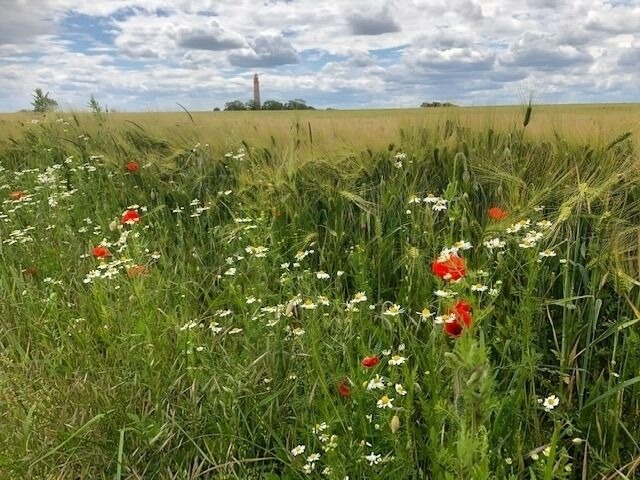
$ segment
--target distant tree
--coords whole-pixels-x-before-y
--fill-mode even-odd
[[[286,104],[276,100],[266,100],[259,109],[252,99],[244,103],[239,100],[236,100],[225,103],[224,111],[251,110],[314,110],[314,107],[307,105],[305,100],[301,99],[295,99],[287,101]]]
[[[55,110],[58,106],[58,102],[49,97],[49,91],[44,95],[42,89],[36,88],[33,95],[33,99],[32,103],[33,107],[33,111],[37,113],[44,113]]]
[[[261,109],[259,104],[257,103],[252,99],[253,100],[248,100],[245,105],[247,110],[259,110]]]
[[[263,103],[262,108],[264,110],[282,110],[286,107],[285,106],[284,104],[278,101],[274,100],[267,100]]]
[[[235,101],[226,102],[225,105],[224,110],[227,111],[237,111],[246,110],[246,106],[245,105],[242,101],[238,100],[233,100]]]
[[[219,107],[218,107],[216,107],[212,110],[216,112],[221,110],[220,109]]]
[[[432,102],[423,102],[420,106],[424,108],[428,108],[447,107],[452,107],[457,106],[449,102],[441,102],[436,101]]]
[[[288,110],[313,110],[314,108],[310,106],[307,105],[305,100],[301,99],[294,99],[288,101],[284,107]]]

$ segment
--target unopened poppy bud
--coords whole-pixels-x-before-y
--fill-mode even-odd
[[[398,416],[394,415],[391,420],[390,422],[390,426],[391,432],[395,434],[399,429],[400,427],[400,420]]]

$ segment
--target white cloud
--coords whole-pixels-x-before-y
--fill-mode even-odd
[[[640,6],[633,8],[609,6],[599,10],[589,10],[585,27],[589,30],[604,32],[610,34],[618,34],[629,33],[636,34],[640,33]]]
[[[518,67],[526,67],[538,70],[557,70],[578,65],[587,65],[592,63],[594,59],[588,52],[574,46],[561,44],[555,36],[540,32],[525,32],[511,45],[508,52],[500,60],[503,65]]]
[[[447,100],[463,102],[518,102],[521,89],[536,88],[553,100],[594,100],[600,92],[602,100],[639,100],[636,87],[640,80],[640,0],[617,2],[601,0],[524,0],[334,0],[325,3],[312,0],[49,0],[0,0],[0,109],[13,109],[28,105],[31,89],[41,86],[69,105],[84,106],[89,91],[134,110],[150,103],[171,107],[176,99],[184,99],[196,108],[210,108],[212,101],[219,105],[232,98],[249,99],[253,70],[261,71],[265,98],[287,99],[301,96],[318,105],[417,105],[426,100]],[[108,31],[94,32],[87,24],[82,32],[74,32],[67,19],[83,14],[96,17],[95,25],[106,26]],[[72,21],[72,25],[82,24],[83,16]]]
[[[267,68],[290,64],[294,64],[299,62],[299,58],[298,53],[289,41],[279,36],[260,36],[250,41],[250,48],[229,54],[228,58],[231,64],[238,67],[249,68],[254,68],[258,67]]]
[[[216,20],[209,17],[195,14],[181,13],[165,16],[161,16],[147,12],[139,12],[124,19],[113,22],[113,32],[116,36],[115,44],[123,55],[133,58],[156,58],[171,59],[184,49],[219,51],[242,47],[245,43],[241,36],[223,29]]]
[[[387,33],[398,32],[402,29],[392,16],[390,8],[387,3],[381,11],[373,11],[366,9],[352,13],[347,18],[351,31],[356,35],[379,35]]]
[[[184,25],[178,30],[177,39],[177,45],[187,49],[211,50],[213,51],[234,49],[242,47],[245,43],[243,39],[239,36],[227,33],[221,28],[215,20],[209,20],[207,25],[202,27],[193,27],[189,25]]]
[[[640,40],[628,48],[621,49],[620,55],[618,59],[618,64],[624,67],[635,68],[637,69],[640,64]]]
[[[0,41],[0,45],[31,43],[36,36],[51,33],[55,30],[55,24],[45,18],[34,14],[34,9],[38,9],[45,4],[45,0],[38,0],[28,3],[25,1],[0,0]]]

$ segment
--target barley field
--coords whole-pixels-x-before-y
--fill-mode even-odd
[[[508,131],[522,125],[526,106],[426,108],[412,109],[303,111],[199,112],[168,112],[112,113],[105,115],[101,122],[82,122],[84,132],[94,135],[99,130],[138,126],[147,133],[171,140],[172,145],[186,148],[191,144],[208,142],[220,149],[230,149],[245,140],[254,145],[271,148],[276,141],[280,149],[298,140],[298,152],[309,144],[309,130],[315,153],[329,154],[357,152],[369,148],[382,149],[399,140],[400,134],[421,130],[432,130],[448,121],[477,131],[490,129]],[[583,105],[535,105],[535,113],[526,129],[527,139],[553,139],[558,133],[565,139],[584,144],[609,141],[612,137],[629,131],[635,134],[632,140],[636,141],[640,127],[640,104],[587,104]],[[20,135],[26,125],[42,118],[30,113],[0,114],[0,139]],[[90,114],[79,112],[74,115],[80,120],[92,118]]]
[[[87,114],[80,113],[0,115],[0,479],[510,479],[631,479],[640,477],[640,181],[638,146],[640,108],[634,105],[560,107],[456,108],[401,111]]]

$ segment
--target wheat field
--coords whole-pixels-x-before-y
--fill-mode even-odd
[[[339,111],[341,110],[319,111],[190,112],[110,113],[107,122],[108,127],[131,126],[133,122],[154,135],[165,135],[175,141],[181,139],[213,143],[221,148],[250,139],[253,143],[268,146],[275,140],[282,144],[298,137],[308,141],[310,127],[312,140],[321,151],[338,153],[354,149],[383,148],[390,142],[398,140],[401,131],[408,132],[422,128],[433,128],[444,123],[448,120],[464,127],[502,131],[514,128],[522,123],[527,106],[497,106],[493,107],[466,107]],[[637,133],[640,128],[640,104],[615,104],[587,105],[536,105],[526,134],[534,138],[550,139],[556,133],[577,142],[606,142],[611,137],[627,131]],[[0,114],[0,138],[16,133],[25,125],[41,117],[28,113]],[[77,112],[78,118],[91,117],[88,113]],[[89,124],[86,128],[96,128]]]
[[[640,476],[640,166],[637,144],[640,108],[636,105],[566,106],[503,107],[373,111],[112,113],[104,115],[68,112],[0,115],[0,479],[478,479],[631,479]]]

